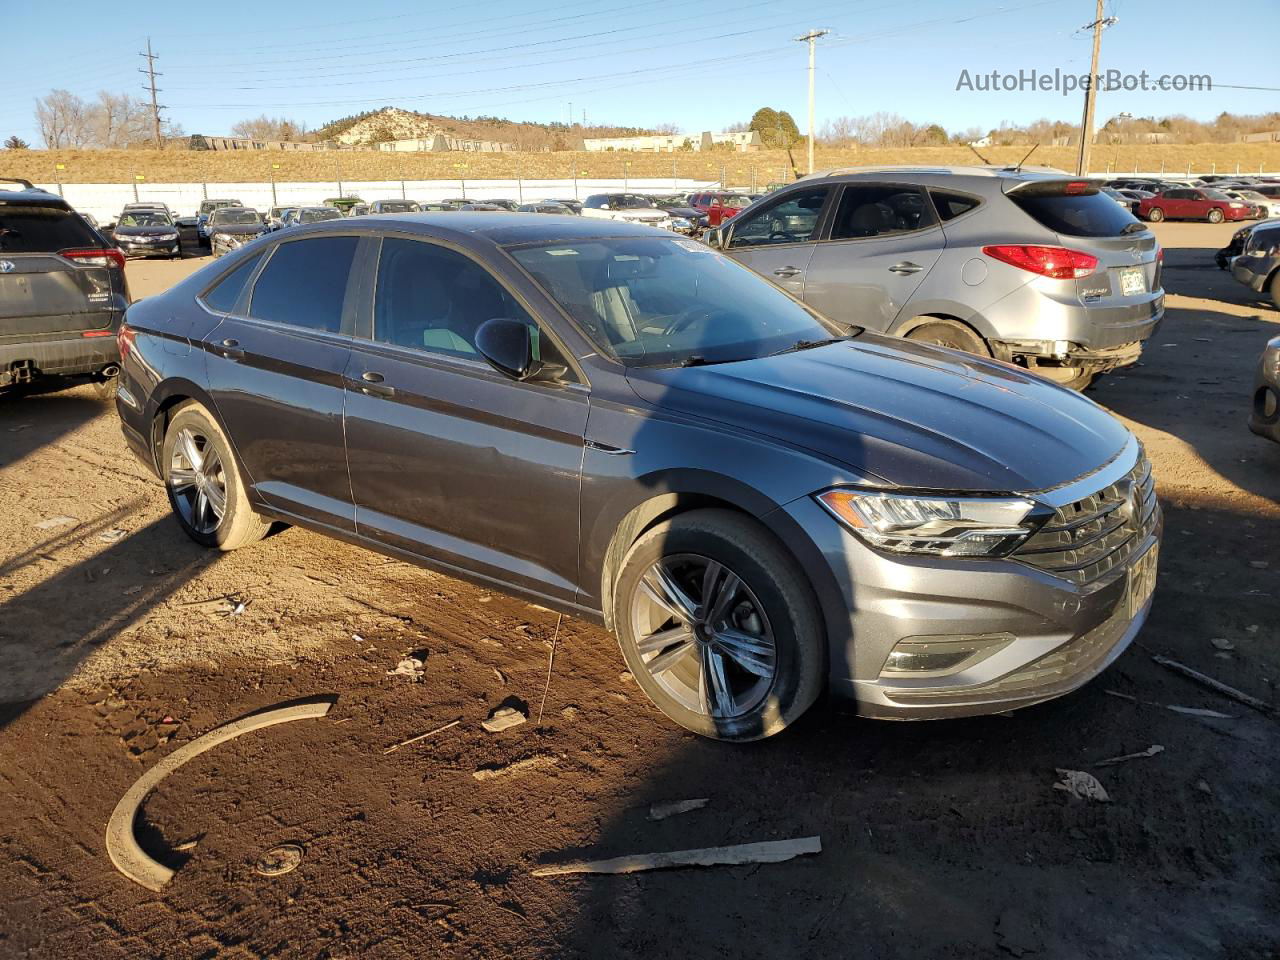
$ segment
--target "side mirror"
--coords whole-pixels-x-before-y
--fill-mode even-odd
[[[475,344],[477,351],[498,371],[517,381],[542,380],[553,380],[565,372],[560,365],[545,363],[534,358],[531,327],[523,321],[505,318],[495,318],[484,322],[476,331]]]

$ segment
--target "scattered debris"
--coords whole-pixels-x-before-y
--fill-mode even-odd
[[[560,630],[564,614],[558,614],[557,620],[550,648],[547,674],[537,720],[537,724],[541,724],[543,714],[549,689]]]
[[[1223,695],[1236,700],[1261,712],[1269,714],[1273,713],[1272,708],[1262,700],[1219,681],[1170,658],[1156,654],[1152,656],[1153,661],[1198,682]]]
[[[539,754],[506,764],[486,765],[475,770],[472,775],[478,782],[526,772],[555,765],[558,761],[556,757],[544,754]]]
[[[706,807],[709,802],[709,797],[692,799],[655,804],[651,805],[646,819],[652,821],[658,821]]]
[[[29,428],[34,425],[30,423],[23,423],[10,428],[8,428],[8,432],[15,433]]]
[[[1260,628],[1259,624],[1252,624],[1245,628],[1246,632],[1250,634],[1255,634],[1259,632]]]
[[[580,874],[625,874],[643,871],[694,866],[738,865],[750,863],[774,863],[788,861],[798,856],[821,853],[820,836],[808,837],[650,854],[633,855],[595,861],[579,861],[541,867],[533,871],[533,876],[541,877]]]
[[[160,891],[173,876],[175,871],[149,858],[137,843],[133,828],[137,810],[147,795],[164,777],[195,757],[222,743],[245,733],[281,723],[308,718],[318,718],[327,714],[333,703],[332,699],[302,703],[258,712],[229,723],[185,744],[163,758],[138,779],[121,798],[110,817],[106,830],[106,848],[113,863],[120,872],[149,890]]]
[[[225,617],[230,618],[241,615],[252,601],[251,599],[241,599],[233,602],[229,610],[224,613]]]
[[[35,529],[42,530],[46,530],[69,524],[80,524],[78,519],[70,516],[60,515],[36,522],[34,525]]]
[[[132,596],[141,592],[144,586],[140,585],[136,585],[127,589],[122,592],[122,596]]]
[[[404,740],[390,746],[383,751],[384,755],[392,753],[402,747],[410,745],[433,736],[457,725],[461,723],[461,717],[424,733]]]
[[[1262,560],[1254,560],[1249,562],[1250,567],[1257,569],[1267,569],[1269,566],[1269,562]]]
[[[199,842],[199,838],[193,838],[174,845],[172,849],[177,852],[187,852],[195,849]]]
[[[114,528],[105,531],[99,535],[98,540],[105,543],[114,543],[120,540],[128,534],[127,530],[120,528]]]
[[[493,667],[492,669],[500,685],[505,686],[508,682],[505,674],[500,669]]]
[[[563,718],[571,720],[577,716],[580,711],[576,705],[568,705],[561,710],[560,713]]]
[[[1209,783],[1203,779],[1199,779],[1195,785],[1196,789],[1204,794],[1212,796],[1213,795],[1213,791]]]
[[[1211,638],[1210,642],[1218,651],[1230,651],[1235,649],[1235,645],[1231,640],[1224,638]]]
[[[365,639],[360,635],[356,633],[351,634],[352,640],[358,643],[364,643]]]
[[[1173,712],[1183,715],[1197,717],[1217,719],[1236,719],[1235,715],[1229,715],[1209,709],[1188,707],[1177,705],[1167,705],[1167,709]]]
[[[410,655],[400,661],[395,668],[386,672],[388,676],[407,676],[411,682],[420,682],[425,678],[424,660],[416,656]]]
[[[1053,785],[1054,789],[1066,792],[1078,798],[1102,803],[1111,802],[1111,798],[1103,786],[1097,779],[1087,772],[1058,768],[1056,772],[1064,779]]]
[[[1136,759],[1147,758],[1153,757],[1165,751],[1164,745],[1154,744],[1144,750],[1137,752],[1109,758],[1097,762],[1094,766],[1101,766],[1112,765]]]
[[[263,876],[272,877],[290,873],[300,865],[303,854],[303,848],[295,844],[282,844],[263,853],[256,862],[254,868],[255,872]]]
[[[491,712],[488,718],[482,722],[482,726],[488,733],[497,733],[525,723],[528,718],[526,712],[513,706],[500,706]]]

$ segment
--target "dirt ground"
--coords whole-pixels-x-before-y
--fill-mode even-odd
[[[125,450],[112,409],[86,389],[0,401],[0,957],[130,958],[785,957],[1280,958],[1280,725],[1152,662],[1164,653],[1271,703],[1280,704],[1280,449],[1248,434],[1244,421],[1256,358],[1280,317],[1211,264],[1232,227],[1162,223],[1169,316],[1139,366],[1103,380],[1089,394],[1135,428],[1151,453],[1166,514],[1166,538],[1152,619],[1136,645],[1100,678],[1070,697],[1005,716],[911,725],[864,720],[828,706],[768,742],[737,748],[702,741],[664,721],[629,678],[612,638],[591,625],[565,619],[542,722],[536,723],[556,615],[294,528],[232,555],[213,556],[188,541],[170,518],[161,488]],[[254,732],[192,760],[148,797],[137,822],[143,847],[180,871],[162,893],[151,893],[117,873],[104,850],[104,827],[118,799],[142,772],[181,743],[256,709],[319,694],[337,698],[328,716]],[[780,864],[580,878],[532,877],[540,863],[819,835],[822,853]],[[129,264],[135,296],[160,290],[199,262]],[[1053,788],[1058,768],[1094,772],[1113,802],[1086,803]],[[258,856],[281,842],[303,847],[300,868],[277,878],[254,873]],[[529,705],[529,723],[491,735],[479,723],[509,699]],[[645,819],[650,803],[709,797],[706,808],[655,823]],[[387,673],[411,651],[426,660],[422,682]],[[387,747],[458,718],[461,724],[388,754]],[[1155,746],[1164,752],[1111,766],[1098,761]],[[1167,705],[1216,710],[1229,720],[1174,713]],[[498,776],[473,775],[533,759]]]

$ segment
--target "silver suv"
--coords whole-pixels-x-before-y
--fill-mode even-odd
[[[707,238],[711,243],[837,321],[1012,362],[1073,388],[1082,390],[1097,375],[1134,363],[1163,316],[1162,249],[1149,229],[1090,182],[1045,169],[962,167],[886,167],[832,171],[806,177],[761,199]]]

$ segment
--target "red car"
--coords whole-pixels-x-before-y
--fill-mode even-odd
[[[692,194],[688,204],[707,216],[709,227],[716,227],[753,203],[753,198],[747,194],[724,192],[705,192]]]
[[[1221,191],[1210,188],[1173,188],[1141,200],[1138,205],[1138,217],[1151,222],[1158,222],[1168,219],[1206,220],[1211,223],[1248,219],[1253,211],[1250,204],[1234,200]]]

